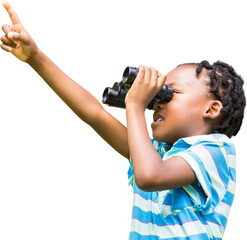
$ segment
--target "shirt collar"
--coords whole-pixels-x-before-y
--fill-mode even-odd
[[[200,142],[203,141],[223,142],[231,142],[231,141],[225,134],[221,134],[215,133],[214,134],[200,135],[193,136],[189,137],[182,138],[178,140],[178,141],[174,143],[173,147],[175,146],[177,147],[184,144],[193,145],[200,141]]]

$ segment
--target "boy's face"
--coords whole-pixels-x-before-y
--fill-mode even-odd
[[[189,65],[183,65],[173,70],[167,74],[166,84],[174,88],[173,99],[169,102],[159,102],[154,105],[155,112],[154,113],[154,121],[151,126],[153,131],[153,136],[156,140],[165,142],[172,145],[180,138],[187,137],[195,135],[206,134],[210,132],[209,126],[203,114],[208,110],[209,103],[212,98],[209,92],[209,87],[200,79],[196,78],[195,66]]]

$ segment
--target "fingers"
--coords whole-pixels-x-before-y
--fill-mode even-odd
[[[144,66],[139,66],[138,80],[140,81],[147,86],[148,86],[159,89],[160,88],[162,87],[165,81],[166,77],[167,76],[157,71],[156,69]]]
[[[163,86],[165,83],[167,76],[163,74],[158,72],[158,80],[160,85]]]
[[[11,52],[13,48],[9,46],[2,43],[1,46],[2,49],[8,52]]]
[[[20,44],[18,42],[14,42],[12,41],[5,35],[6,36],[2,36],[1,39],[2,42],[1,47],[4,50],[10,52],[12,52],[13,49],[15,49],[19,48]]]
[[[9,24],[4,24],[2,27],[3,32],[7,35],[8,33],[12,31],[12,26],[8,25]]]
[[[13,47],[17,47],[17,43],[16,43],[12,41],[5,35],[6,36],[2,36],[1,38],[1,42],[2,40],[3,44]]]
[[[12,30],[12,26],[6,24],[2,26],[2,28],[3,32],[7,35],[5,35],[1,37],[1,42],[2,40],[3,44],[1,44],[1,48],[6,51],[11,52],[12,50],[12,48],[16,48],[18,47],[18,43],[14,42],[14,40],[10,39],[8,36],[8,35],[11,31]]]
[[[7,2],[3,2],[3,5],[6,10],[7,11],[9,15],[13,25],[18,24],[20,24],[21,23],[16,13],[9,3]]]
[[[29,36],[30,35],[28,35],[22,31],[21,33],[15,32],[10,32],[7,34],[7,38],[11,41],[16,43],[21,42],[19,43],[30,44],[31,40]]]
[[[1,48],[6,51],[11,52],[12,52],[13,49],[15,49],[19,48],[22,43],[26,43],[27,41],[27,36],[23,36],[23,34],[21,33],[13,32],[9,32],[8,34],[1,37],[1,41],[4,42],[1,44]]]
[[[1,42],[2,40],[3,44],[8,45],[12,47],[17,48],[19,46],[18,42],[15,41],[23,40],[21,38],[21,34],[16,32],[8,32],[7,34],[1,37]]]

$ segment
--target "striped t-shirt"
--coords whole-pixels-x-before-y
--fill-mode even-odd
[[[164,161],[173,156],[178,156],[183,158],[191,167],[195,173],[198,181],[192,184],[176,189],[153,192],[146,192],[139,189],[135,183],[132,163],[130,160],[130,167],[128,173],[129,181],[132,186],[134,191],[132,217],[130,236],[129,240],[160,240],[164,239],[181,240],[200,240],[209,239],[218,240],[222,238],[225,229],[230,208],[233,201],[235,190],[236,172],[235,167],[236,163],[235,158],[235,147],[228,137],[222,134],[209,134],[184,138],[179,140],[171,147],[166,144],[152,140],[154,146],[159,153]]]

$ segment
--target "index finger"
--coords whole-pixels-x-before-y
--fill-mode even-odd
[[[7,11],[9,15],[13,25],[16,24],[17,24],[21,23],[16,13],[9,3],[7,2],[3,2],[3,5],[4,7]]]

